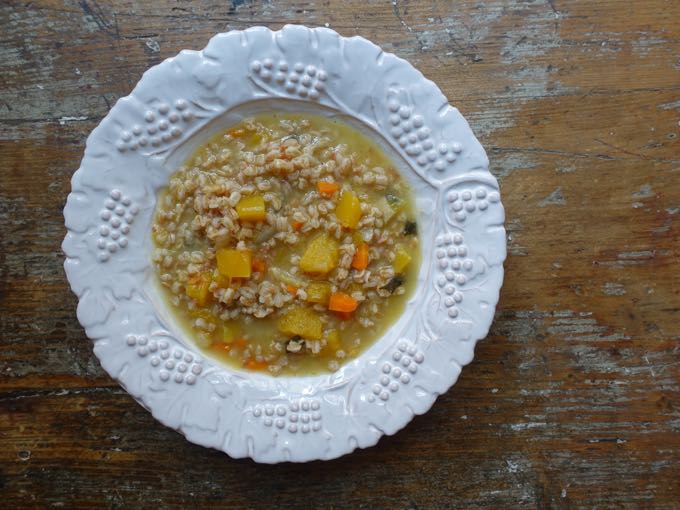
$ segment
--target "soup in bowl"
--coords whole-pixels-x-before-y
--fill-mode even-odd
[[[208,354],[234,367],[273,374],[308,375],[337,370],[342,363],[355,358],[385,332],[401,313],[414,288],[420,263],[417,224],[410,187],[381,148],[364,134],[337,119],[301,113],[278,112],[251,116],[219,133],[200,146],[170,178],[169,185],[161,192],[152,226],[154,267],[166,300],[186,335]]]

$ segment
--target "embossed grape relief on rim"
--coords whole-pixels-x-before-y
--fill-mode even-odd
[[[418,167],[426,167],[430,165],[439,172],[443,172],[453,166],[463,149],[460,143],[456,141],[441,141],[437,143],[433,138],[431,129],[426,123],[424,116],[417,112],[404,98],[408,96],[404,88],[390,89],[387,94],[387,108],[389,112],[389,133],[395,141]]]
[[[318,99],[325,89],[328,76],[325,70],[320,69],[313,65],[306,65],[301,62],[296,62],[291,65],[286,59],[281,59],[275,64],[273,59],[268,58],[262,60],[256,59],[251,62],[250,67],[252,79],[264,86],[273,82],[273,86],[284,90],[288,93],[296,95],[301,98]]]
[[[183,125],[187,125],[193,121],[195,116],[191,109],[188,101],[184,99],[176,99],[172,105],[166,102],[162,102],[154,106],[148,107],[143,116],[144,122],[134,123],[121,131],[115,147],[122,153],[131,152],[150,146],[155,148],[165,145],[170,145],[184,134]]]
[[[128,245],[128,240],[126,236],[129,232],[135,216],[139,213],[139,207],[127,196],[117,189],[113,189],[104,203],[104,208],[99,212],[99,217],[102,222],[98,228],[99,237],[97,241],[97,247],[99,251],[97,257],[98,261],[103,263],[108,261],[112,255],[120,249],[125,249]]]
[[[322,426],[322,417],[320,409],[320,403],[318,399],[303,398],[298,400],[293,401],[288,404],[270,404],[256,405],[252,410],[252,415],[256,418],[260,420],[265,427],[284,430],[292,434],[299,432],[306,434],[310,432],[317,432],[321,430]]]
[[[158,371],[159,379],[163,382],[173,381],[178,384],[185,383],[192,386],[203,370],[203,360],[190,351],[178,347],[172,348],[169,341],[165,338],[157,340],[146,335],[127,334],[126,343],[129,347],[134,348],[139,358],[148,358],[150,367]]]
[[[418,366],[424,362],[425,358],[424,354],[412,343],[405,340],[400,340],[388,359],[382,362],[378,381],[371,386],[371,393],[365,398],[370,402],[385,402],[389,400],[391,393],[396,393],[403,386],[407,386],[418,371]]]

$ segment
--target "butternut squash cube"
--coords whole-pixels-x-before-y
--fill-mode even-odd
[[[249,250],[243,251],[231,249],[220,249],[216,251],[217,266],[221,275],[232,278],[250,278],[252,271],[252,254]]]
[[[327,234],[321,234],[310,241],[300,261],[299,265],[301,270],[308,273],[321,274],[326,274],[331,271],[337,266],[338,260],[338,242]]]
[[[318,315],[313,310],[306,308],[301,307],[294,308],[285,313],[280,319],[278,323],[278,330],[282,333],[293,336],[298,335],[304,338],[309,339],[317,340],[322,338],[323,326],[322,322]]]
[[[398,246],[395,253],[395,259],[393,265],[394,270],[396,274],[403,272],[407,265],[411,262],[412,258],[408,253],[402,246]]]
[[[335,214],[340,224],[344,227],[354,229],[357,225],[361,216],[361,205],[359,199],[353,191],[348,190],[343,192],[336,207]]]
[[[264,199],[261,195],[257,194],[256,195],[248,196],[241,199],[236,206],[236,209],[239,219],[243,221],[261,221],[265,219],[266,215],[266,207]]]
[[[327,305],[331,292],[331,284],[328,282],[311,282],[306,289],[307,298],[306,299],[307,302],[316,303]]]
[[[210,295],[208,290],[212,280],[210,272],[202,272],[192,276],[189,280],[186,287],[186,293],[190,298],[194,299],[199,306],[205,306],[208,302]]]

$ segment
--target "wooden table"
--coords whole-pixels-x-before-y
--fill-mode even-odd
[[[5,3],[0,9],[0,162],[0,492],[3,508],[64,507],[394,508],[680,508],[680,142],[680,2],[458,1],[320,1],[142,2],[46,1]],[[493,329],[453,389],[396,436],[382,439],[378,446],[332,462],[264,467],[191,444],[158,423],[103,372],[75,316],[76,302],[65,281],[60,244],[64,234],[61,212],[88,135],[118,98],[129,93],[143,71],[183,48],[201,49],[214,33],[259,24],[277,28],[292,22],[330,26],[344,35],[360,34],[413,63],[438,84],[469,121],[490,155],[492,172],[499,177],[507,213],[508,246],[507,275]]]

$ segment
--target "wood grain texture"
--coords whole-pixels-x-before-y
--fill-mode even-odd
[[[676,1],[443,1],[292,0],[211,2],[66,1],[4,2],[0,8],[0,387],[0,492],[5,508],[167,508],[171,507],[282,508],[680,508],[680,86],[680,4]],[[102,371],[75,316],[76,301],[68,289],[62,268],[63,206],[87,136],[118,98],[128,94],[145,69],[185,48],[201,49],[214,33],[261,23],[275,29],[292,22],[317,26],[326,24],[347,36],[358,34],[409,60],[435,82],[466,117],[488,151],[493,172],[500,180],[507,216],[509,258],[495,325],[454,388],[396,436],[382,439],[378,446],[325,464],[261,466],[189,444],[180,435],[158,424]]]

